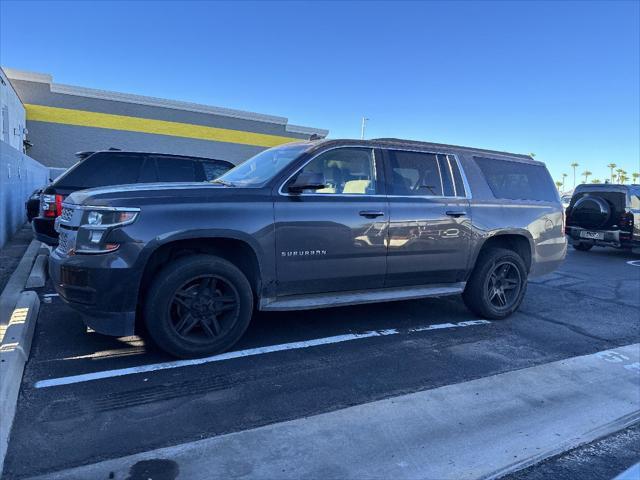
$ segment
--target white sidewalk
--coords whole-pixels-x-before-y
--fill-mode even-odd
[[[190,480],[220,478],[292,479],[368,478],[393,479],[475,479],[496,477],[618,430],[640,419],[640,343],[590,355],[578,357],[430,390],[352,407],[332,412],[193,442],[103,462],[41,477],[56,479],[125,479],[137,462],[162,459],[172,460],[179,471],[177,478]]]

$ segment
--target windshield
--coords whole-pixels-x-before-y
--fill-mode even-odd
[[[212,182],[217,183],[230,184],[234,186],[247,187],[259,187],[263,185],[271,179],[311,146],[310,144],[295,144],[276,147],[263,151],[229,171],[217,179]]]

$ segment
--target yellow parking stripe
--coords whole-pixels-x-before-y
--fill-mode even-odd
[[[165,135],[213,141],[268,147],[274,146],[294,141],[300,141],[300,139],[281,136],[220,128],[161,120],[119,115],[100,113],[73,109],[27,104],[25,106],[28,120],[71,125]]]

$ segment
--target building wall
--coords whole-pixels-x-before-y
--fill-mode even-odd
[[[34,190],[45,185],[49,179],[49,169],[8,144],[0,140],[0,248],[26,221],[25,203]]]
[[[23,151],[23,142],[26,124],[25,109],[4,71],[0,67],[0,141],[3,141],[10,146],[20,151]]]
[[[311,135],[326,137],[327,130],[291,125],[286,118],[204,105],[56,84],[49,75],[4,69],[25,106],[29,141],[33,143],[28,154],[49,167],[67,167],[76,162],[75,152],[113,147],[122,149],[203,156],[223,159],[238,163],[268,147],[293,141],[309,139]]]

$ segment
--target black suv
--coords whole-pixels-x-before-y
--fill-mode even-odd
[[[366,141],[330,140],[289,144],[263,151],[210,183],[133,185],[79,191],[68,197],[57,221],[61,244],[50,254],[49,271],[60,297],[82,313],[85,323],[100,333],[120,336],[133,334],[137,321],[143,321],[152,339],[168,353],[185,357],[212,354],[229,348],[243,335],[255,310],[296,310],[460,294],[476,316],[503,320],[518,308],[526,291],[527,278],[553,271],[563,260],[567,250],[563,211],[555,185],[544,164],[524,155],[404,140],[383,139]]]
[[[604,184],[583,184],[576,187],[566,212],[566,232],[574,248],[581,251],[588,251],[594,246],[606,246],[633,250],[640,249],[640,185]]]
[[[62,203],[67,196],[75,191],[98,187],[125,184],[165,182],[205,182],[215,179],[235,166],[227,161],[214,159],[168,154],[122,151],[112,149],[98,152],[80,152],[76,155],[82,159],[49,185],[43,189],[40,195],[40,208],[37,216],[31,220],[35,238],[53,247],[58,244],[58,235],[54,228],[54,222],[62,210]]]

